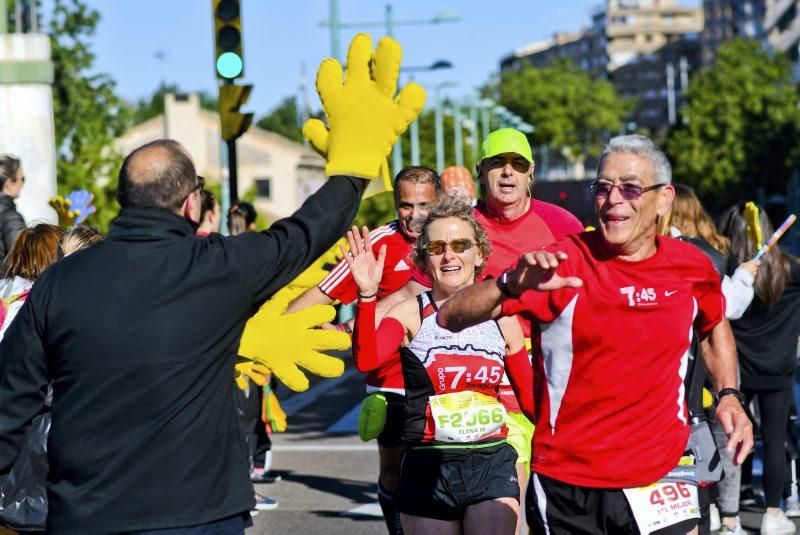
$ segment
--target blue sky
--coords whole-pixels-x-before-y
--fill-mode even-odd
[[[458,82],[459,86],[445,90],[448,96],[461,96],[471,93],[495,71],[502,56],[530,42],[548,38],[556,31],[574,31],[589,23],[592,8],[599,4],[599,0],[394,0],[393,7],[395,21],[429,19],[442,12],[456,12],[462,19],[458,22],[438,25],[396,26],[395,36],[404,48],[404,65],[423,66],[443,58],[453,63],[454,69],[416,74],[417,81],[429,87],[450,80]],[[182,89],[216,91],[213,67],[213,26],[210,0],[87,0],[102,16],[93,42],[97,71],[108,73],[117,82],[119,94],[130,101],[147,96],[163,81],[178,84]],[[301,81],[301,70],[304,63],[312,108],[320,106],[312,84],[318,63],[330,53],[330,30],[318,23],[328,17],[329,0],[243,0],[246,83],[254,83],[254,90],[245,108],[260,117],[287,96],[294,94]],[[344,22],[384,21],[386,1],[362,0],[339,0],[340,19]],[[339,36],[344,51],[357,29],[343,29]],[[383,29],[369,29],[376,41]],[[163,60],[156,59],[157,52],[164,52]]]

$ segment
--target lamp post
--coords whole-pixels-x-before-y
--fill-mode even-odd
[[[435,93],[435,129],[436,151],[436,159],[437,171],[440,172],[444,167],[444,143],[443,120],[443,116],[441,98],[441,90],[445,88],[452,87],[459,85],[453,81],[447,81],[439,84],[434,87]]]
[[[394,20],[392,4],[386,4],[384,21],[380,22],[375,21],[361,22],[342,22],[339,16],[339,9],[338,0],[329,0],[329,19],[321,21],[320,25],[331,27],[331,53],[334,58],[340,59],[339,30],[345,28],[384,27],[387,36],[393,37],[395,26],[422,25],[434,25],[461,20],[459,16],[451,12],[442,12],[429,19]],[[393,148],[392,157],[393,174],[397,174],[403,168],[402,155],[402,141],[399,137]]]
[[[409,133],[411,141],[411,165],[417,166],[420,165],[419,129],[419,119],[415,119],[409,126]],[[429,66],[415,66],[401,67],[401,72],[422,72],[452,68],[453,66],[450,61],[440,59],[436,61]],[[413,74],[409,80],[414,81]]]

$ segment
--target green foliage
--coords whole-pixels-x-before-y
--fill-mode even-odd
[[[758,187],[763,187],[766,194],[784,193],[792,167],[798,163],[797,145],[800,140],[800,99],[792,81],[790,62],[784,54],[765,51],[757,41],[741,40],[728,41],[719,48],[714,65],[695,76],[690,82],[687,94],[688,104],[683,111],[687,125],[671,132],[668,145],[676,179],[693,186],[712,212],[721,211],[739,199],[754,199]]]
[[[390,221],[397,218],[392,192],[384,192],[362,201],[353,224],[359,227],[366,226],[371,230]]]
[[[123,157],[112,149],[112,141],[123,133],[128,122],[129,112],[123,101],[114,94],[115,84],[107,75],[91,73],[94,59],[88,40],[93,34],[99,19],[99,12],[88,7],[82,0],[55,0],[48,33],[51,37],[52,55],[55,68],[55,78],[53,90],[57,157],[58,192],[64,196],[81,187],[95,194],[96,212],[88,221],[106,231],[110,220],[118,213],[118,205],[115,199],[116,176]]]
[[[178,85],[173,83],[166,84],[162,82],[150,97],[139,100],[134,104],[131,125],[136,125],[163,114],[165,110],[164,105],[164,99],[167,93],[180,93],[182,92]],[[201,108],[211,111],[217,112],[218,105],[218,101],[217,97],[206,92],[200,92],[199,96]]]
[[[572,162],[583,162],[587,156],[598,157],[608,133],[618,131],[626,115],[632,109],[632,102],[619,97],[610,82],[597,79],[565,59],[543,68],[528,66],[518,71],[508,71],[503,73],[498,84],[490,89],[498,102],[536,128],[533,135],[537,145],[547,144],[561,149]]]
[[[303,137],[301,128],[298,124],[298,111],[295,99],[294,97],[286,97],[279,105],[255,123],[258,127],[281,135],[299,143],[303,143]]]

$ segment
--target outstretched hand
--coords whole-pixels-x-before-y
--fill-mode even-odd
[[[340,246],[345,260],[358,287],[359,296],[373,296],[377,294],[382,275],[387,249],[385,244],[381,246],[376,260],[374,256],[368,228],[363,226],[360,235],[358,229],[355,225],[347,234],[349,246],[349,251],[345,251],[344,247]]]
[[[568,258],[567,254],[561,251],[553,253],[545,251],[528,252],[521,256],[515,268],[509,273],[508,282],[509,288],[516,296],[529,289],[541,291],[546,291],[569,287],[577,288],[582,286],[583,282],[580,278],[572,276],[568,277],[561,277],[556,273],[558,266]]]
[[[304,124],[303,133],[315,149],[328,160],[326,175],[350,175],[367,179],[380,178],[374,192],[391,189],[391,178],[386,160],[395,142],[422,110],[425,100],[425,91],[420,85],[408,83],[395,98],[402,54],[400,44],[388,37],[382,38],[373,54],[370,36],[358,33],[353,39],[348,52],[346,75],[337,59],[329,58],[322,62],[317,73],[316,86],[329,124],[329,128],[319,119],[311,119]]]

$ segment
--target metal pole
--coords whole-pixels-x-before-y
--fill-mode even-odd
[[[15,33],[22,33],[23,29],[22,20],[22,7],[21,0],[15,0]]]
[[[239,200],[238,191],[238,182],[236,142],[235,140],[226,141],[228,156],[228,167],[229,173],[228,182],[228,186],[230,202],[232,203]]]
[[[455,154],[455,162],[457,166],[463,166],[463,152],[462,129],[462,124],[461,108],[460,104],[456,102],[454,105],[454,132]]]
[[[441,173],[444,168],[444,147],[443,124],[443,120],[442,107],[439,87],[437,87],[435,94],[435,135],[437,172]]]
[[[490,111],[487,106],[483,106],[481,112],[483,140],[487,138],[490,132]]]
[[[393,175],[397,175],[403,168],[402,146],[402,136],[399,136],[395,144],[392,149],[392,161]],[[385,27],[386,35],[393,38],[393,14],[391,5],[387,4],[385,7]]]
[[[411,140],[411,165],[418,166],[420,165],[420,156],[419,133],[419,125],[418,118],[411,123],[409,129]]]
[[[30,20],[31,33],[38,33],[37,1],[38,0],[32,0],[29,5],[31,21]]]
[[[676,121],[675,96],[675,89],[674,85],[675,69],[672,63],[666,64],[667,90],[668,123],[673,126]]]
[[[331,34],[331,54],[333,58],[341,61],[340,55],[339,36],[339,31],[341,22],[339,16],[338,0],[329,0],[329,22]]]
[[[470,99],[470,118],[473,126],[472,135],[472,140],[473,158],[477,163],[480,153],[480,144],[481,140],[479,130],[477,101]]]
[[[3,1],[0,1],[0,35],[7,34],[8,32],[8,21],[7,2]]]

